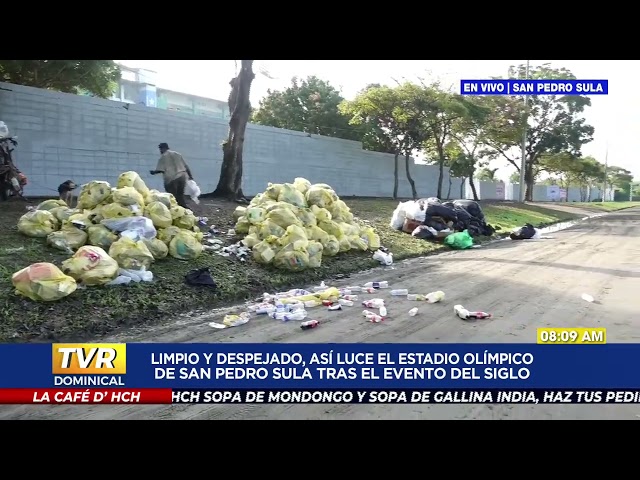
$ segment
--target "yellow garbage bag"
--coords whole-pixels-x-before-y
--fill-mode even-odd
[[[157,238],[168,246],[173,238],[182,230],[178,227],[174,226],[170,226],[165,228],[158,230],[157,234]]]
[[[310,209],[306,208],[298,208],[297,211],[297,216],[305,227],[317,226],[317,221],[316,217]]]
[[[321,243],[317,241],[310,241],[307,247],[307,251],[309,256],[309,268],[317,268],[321,266],[322,259],[323,247]]]
[[[306,194],[306,199],[309,205],[315,205],[321,208],[326,208],[332,204],[337,199],[337,195],[332,190],[324,188],[320,185],[316,184],[311,186],[308,190]]]
[[[96,246],[83,246],[70,258],[66,260],[62,263],[62,269],[64,273],[71,276],[77,281],[89,286],[98,285],[104,285],[117,277],[119,268],[117,261],[108,255],[106,251],[100,247]]]
[[[147,197],[150,191],[146,185],[137,172],[133,171],[128,171],[120,174],[118,178],[117,184],[117,188],[132,187],[144,198]]]
[[[270,201],[262,203],[261,207],[263,208],[269,213],[276,209],[282,208],[286,208],[290,210],[295,213],[299,212],[298,211],[298,207],[294,205],[284,202]]]
[[[265,196],[273,200],[278,200],[279,197],[283,187],[283,184],[278,184],[268,183],[267,189],[265,190],[264,195]]]
[[[350,212],[349,208],[344,201],[338,199],[327,208],[331,214],[334,221],[341,222],[346,222],[349,217]]]
[[[100,224],[100,223],[104,218],[102,214],[102,209],[105,205],[100,205],[91,210],[88,210],[86,214],[91,223],[96,224],[94,225]]]
[[[19,232],[27,236],[37,238],[42,238],[47,236],[59,228],[60,223],[54,215],[50,211],[44,210],[35,210],[25,213],[19,220],[17,226]]]
[[[333,219],[332,218],[331,214],[328,209],[317,207],[319,206],[313,205],[309,208],[311,208],[312,213],[316,216],[317,222],[325,221],[329,221]]]
[[[92,209],[105,200],[111,195],[111,187],[109,183],[102,181],[91,181],[83,186],[78,197],[77,207],[80,209]]]
[[[204,238],[204,234],[202,231],[198,230],[199,231],[190,232],[198,242],[202,242],[202,241]]]
[[[296,225],[292,225],[287,227],[285,235],[279,239],[279,245],[284,246],[291,244],[295,250],[304,249],[308,246],[308,240],[306,236],[306,231],[301,227]]]
[[[360,235],[360,226],[357,224],[351,224],[344,222],[337,222],[341,231],[346,235],[349,236],[355,235],[358,236]]]
[[[233,213],[233,219],[237,221],[240,217],[245,216],[247,208],[248,207],[237,206]]]
[[[266,211],[260,207],[253,206],[246,209],[245,217],[248,221],[250,223],[254,225],[260,223],[264,221],[266,217]]]
[[[36,208],[36,210],[45,210],[49,211],[55,208],[63,207],[68,208],[69,208],[67,204],[63,200],[57,199],[51,199],[41,202]]]
[[[257,234],[248,234],[242,241],[243,245],[244,245],[249,248],[252,248],[261,241],[261,240]]]
[[[50,233],[47,237],[47,244],[55,248],[63,251],[76,250],[87,243],[88,236],[87,232],[75,227],[74,225],[66,221],[62,226],[61,230]]]
[[[112,198],[114,202],[127,206],[131,205],[136,205],[140,207],[144,206],[144,198],[135,188],[131,187],[124,187],[116,189],[112,192]]]
[[[322,243],[324,248],[323,251],[323,256],[333,256],[337,255],[340,251],[340,243],[336,237],[332,235],[329,235],[326,241]]]
[[[67,221],[73,214],[79,213],[78,210],[59,206],[61,207],[57,207],[47,210],[54,215],[59,222]]]
[[[329,234],[324,231],[317,226],[313,226],[306,229],[307,238],[310,240],[317,241],[323,244],[328,240]]]
[[[195,228],[197,224],[198,220],[195,216],[190,210],[186,210],[186,214],[180,217],[173,220],[173,225],[186,230],[190,230]]]
[[[311,186],[312,184],[307,179],[300,177],[296,177],[298,178],[295,178],[293,183],[294,187],[304,195]]]
[[[237,234],[243,234],[243,235],[248,233],[250,228],[251,228],[251,225],[245,216],[239,218],[234,228]]]
[[[289,225],[296,225],[301,226],[302,224],[293,211],[287,208],[277,208],[268,213],[267,218],[281,227],[286,229]]]
[[[252,249],[252,256],[254,260],[258,263],[263,264],[270,264],[279,250],[279,246],[276,244],[277,240],[274,236],[270,238],[262,241],[255,245]]]
[[[367,227],[361,230],[360,236],[367,244],[369,250],[377,250],[381,247],[381,243],[379,235],[375,233],[374,229],[370,227]]]
[[[339,239],[339,252],[341,253],[349,251],[351,248],[351,244],[349,240],[349,237],[345,236],[344,236]]]
[[[22,295],[35,301],[56,301],[69,295],[77,289],[77,282],[71,277],[66,275],[57,267],[50,263],[35,263],[13,274],[12,279],[12,283],[16,290],[16,294]]]
[[[83,225],[87,227],[92,225],[92,221],[91,214],[86,212],[92,212],[90,211],[81,212],[75,213],[68,218],[68,222],[78,225]]]
[[[190,210],[186,209],[183,207],[176,205],[169,208],[172,216],[172,219],[175,220],[187,214],[188,210],[190,213]]]
[[[335,287],[331,287],[327,289],[313,294],[294,297],[288,297],[280,299],[283,304],[287,304],[294,303],[310,301],[320,301],[333,299],[337,300],[339,298],[340,294],[339,290]]]
[[[171,208],[175,206],[178,206],[175,198],[172,194],[158,191],[159,190],[151,189],[145,198],[146,203],[150,203],[158,201],[164,204],[167,208]]]
[[[291,184],[285,183],[282,187],[278,196],[277,200],[280,202],[285,202],[298,207],[307,207],[307,202],[304,195]]]
[[[281,237],[285,234],[286,230],[275,223],[272,220],[268,219],[257,226],[258,230],[258,237],[263,240],[270,236]]]
[[[155,260],[159,260],[167,257],[169,251],[167,245],[163,242],[156,238],[151,239],[141,239],[145,244],[153,256]]]
[[[305,249],[296,249],[293,244],[288,244],[276,254],[273,260],[273,265],[277,268],[292,271],[300,271],[309,267],[309,255]]]
[[[125,206],[118,203],[113,203],[103,206],[100,210],[100,214],[103,219],[107,219],[126,218],[136,216],[142,216],[143,211],[136,205],[130,206]]]
[[[340,228],[339,224],[331,220],[329,221],[325,221],[319,222],[318,226],[323,230],[329,234],[335,236],[338,240],[344,236],[344,232]]]
[[[122,269],[128,269],[139,270],[143,266],[148,269],[154,260],[153,256],[143,241],[134,241],[126,237],[122,237],[112,244],[109,249],[109,254],[119,265]]]
[[[350,249],[365,251],[368,250],[368,242],[356,235],[352,235],[347,237],[350,244]]]
[[[203,252],[203,245],[196,239],[195,235],[190,232],[183,230],[181,230],[178,234],[174,236],[169,245],[169,254],[173,257],[182,260],[191,260],[197,258]]]
[[[147,217],[152,220],[153,223],[156,228],[164,228],[168,227],[172,225],[173,221],[169,208],[160,201],[155,201],[150,203],[145,207],[144,214]]]
[[[103,225],[92,225],[87,228],[88,239],[87,243],[91,245],[99,247],[103,249],[108,250],[112,243],[116,242],[118,238],[116,234]]]
[[[264,193],[259,193],[253,197],[249,204],[251,206],[258,206],[268,198]]]

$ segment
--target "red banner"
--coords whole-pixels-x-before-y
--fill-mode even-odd
[[[107,388],[73,389],[59,388],[61,389],[0,389],[0,404],[172,404],[172,389],[111,389]]]

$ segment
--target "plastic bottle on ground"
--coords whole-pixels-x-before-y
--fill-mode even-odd
[[[353,293],[361,292],[362,291],[362,287],[360,286],[348,286],[345,288],[349,290]]]
[[[343,288],[339,289],[339,294],[342,296],[349,295],[351,294],[351,290],[347,288]]]
[[[378,299],[374,299],[363,301],[362,304],[363,306],[369,308],[379,308],[384,305],[384,299],[380,299],[376,298]]]
[[[428,298],[424,295],[416,294],[408,294],[407,296],[407,300],[412,301],[424,301]]]
[[[384,305],[379,308],[379,315],[382,317],[387,317],[387,310],[385,306]]]
[[[374,288],[379,289],[388,288],[389,286],[387,281],[376,281],[374,282],[368,282],[364,284],[365,289],[366,288]]]
[[[396,290],[391,290],[390,294],[393,296],[405,296],[409,294],[409,291],[406,289],[394,289]]]
[[[375,315],[368,316],[367,319],[372,323],[379,323],[383,321],[385,319],[379,315],[373,314]]]
[[[300,327],[302,330],[306,330],[315,328],[319,325],[319,321],[317,320],[309,320],[311,321],[306,321],[301,323]]]
[[[320,285],[313,288],[314,292],[317,292],[326,290],[328,288],[323,280]]]
[[[358,301],[358,296],[356,295],[345,295],[342,297],[344,300],[357,301]]]
[[[282,319],[284,321],[297,321],[304,320],[307,316],[307,312],[304,310],[297,310],[297,311],[289,313],[289,312],[285,313]]]
[[[275,305],[276,312],[285,312],[286,310],[286,308],[284,304],[278,300],[276,300]]]
[[[340,299],[339,302],[340,305],[345,306],[353,306],[354,304],[354,302],[350,300],[344,299]]]
[[[376,293],[378,290],[372,287],[367,287],[369,288],[363,288],[362,292],[371,294],[372,293]]]
[[[303,310],[305,307],[304,303],[300,302],[296,303],[288,304],[286,307],[289,312],[295,312],[293,311]]]
[[[375,315],[375,313],[368,310],[363,310],[363,312],[362,313],[364,317],[366,317],[370,316]]]
[[[426,301],[429,303],[436,303],[441,301],[444,300],[445,296],[444,292],[440,291],[435,291],[437,292],[432,292],[426,295]]]
[[[414,307],[408,312],[410,316],[416,316],[418,312],[418,308],[416,307]]]

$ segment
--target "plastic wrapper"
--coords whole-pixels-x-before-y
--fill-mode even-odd
[[[59,300],[73,293],[77,288],[77,283],[73,278],[65,274],[57,267],[50,263],[35,263],[13,274],[12,279],[12,283],[18,294],[36,301],[50,302]]]
[[[58,220],[50,211],[44,210],[34,210],[26,213],[19,219],[17,227],[19,232],[29,237],[40,238],[46,237],[51,233],[55,231],[59,228],[60,224]]]
[[[86,244],[88,237],[87,232],[76,227],[71,222],[65,222],[60,230],[55,232],[50,233],[47,237],[47,244],[59,250],[66,251],[74,251]]]
[[[182,260],[192,260],[200,256],[203,250],[203,246],[194,233],[182,230],[173,237],[169,245],[169,254],[173,257]]]
[[[92,225],[87,228],[88,239],[87,242],[91,245],[99,247],[103,249],[108,250],[113,243],[118,240],[118,236],[113,232],[103,225]]]
[[[285,202],[292,205],[299,207],[307,207],[307,202],[304,195],[297,189],[294,185],[286,183],[282,187],[278,196],[277,200],[280,202]]]
[[[155,259],[143,241],[135,241],[129,238],[124,237],[113,243],[109,249],[109,254],[113,259],[117,261],[118,265],[123,268],[136,270],[142,267],[148,268]]]
[[[41,202],[36,208],[36,210],[45,210],[49,211],[55,208],[63,207],[68,208],[69,208],[67,204],[63,200],[57,199],[51,199]]]
[[[108,182],[100,181],[91,181],[82,187],[78,200],[77,205],[79,209],[92,209],[107,199],[111,194],[111,187]]]
[[[127,171],[129,172],[124,172],[119,175],[117,183],[117,188],[129,187],[133,187],[144,199],[148,196],[150,191],[146,185],[137,172],[133,171]]]
[[[140,207],[136,205],[132,205],[126,206],[116,203],[110,203],[112,204],[105,205],[100,208],[100,214],[103,219],[110,219],[127,218],[137,216],[142,216],[143,211]]]
[[[296,250],[302,250],[306,248],[308,244],[308,240],[306,236],[306,231],[302,227],[295,225],[291,225],[286,229],[286,233],[280,238],[278,243],[282,246],[285,246],[289,244]]]
[[[89,286],[98,285],[103,285],[110,282],[117,276],[119,267],[117,261],[108,255],[105,250],[97,246],[83,246],[70,258],[66,260],[62,263],[62,269],[64,273],[72,277],[77,281]]]
[[[309,268],[309,253],[304,249],[296,249],[293,244],[288,244],[279,251],[278,251],[273,259],[273,265],[278,268],[290,271],[300,271]]]
[[[167,257],[169,250],[167,245],[163,242],[156,238],[151,239],[144,239],[142,240],[149,250],[153,256],[155,260],[159,260]]]
[[[169,208],[163,203],[159,201],[155,201],[150,203],[145,207],[144,214],[147,217],[151,220],[156,228],[165,228],[171,226],[173,223],[173,219],[170,212]]]
[[[310,181],[306,179],[301,177],[298,177],[294,179],[293,186],[304,195],[312,185]]]
[[[112,196],[113,202],[118,203],[125,206],[131,206],[136,205],[140,207],[144,206],[144,198],[135,188],[131,187],[122,187],[112,191]]]
[[[170,208],[178,206],[175,198],[172,194],[158,191],[159,190],[152,189],[145,197],[146,203],[150,203],[158,201],[164,204],[168,208]]]
[[[173,238],[182,230],[175,226],[169,226],[169,227],[158,230],[157,237],[160,240],[168,246]]]

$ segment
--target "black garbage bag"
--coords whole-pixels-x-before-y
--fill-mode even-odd
[[[454,208],[455,206],[453,202],[451,201],[446,201],[448,202],[443,202],[442,205],[450,208]]]
[[[425,225],[420,225],[412,232],[412,236],[413,236],[420,239],[430,240],[435,238],[435,236],[431,230]]]
[[[207,287],[212,289],[216,289],[217,285],[211,275],[209,268],[205,268],[190,270],[185,276],[185,281],[188,285],[195,286],[202,286]]]
[[[440,231],[444,230],[450,227],[449,226],[439,219],[434,218],[427,216],[427,217],[423,223],[423,225],[431,227],[436,230]]]
[[[441,204],[432,203],[427,205],[426,210],[427,216],[440,217],[447,221],[457,222],[457,216],[456,211],[452,208],[447,207]]]
[[[510,237],[513,240],[520,240],[531,239],[535,234],[535,227],[532,225],[527,223],[522,227],[515,229],[511,232]]]
[[[465,223],[463,224],[467,224],[471,221],[472,217],[465,209],[459,206],[454,206],[454,210],[456,214],[458,221]]]
[[[442,202],[436,197],[427,197],[429,198],[422,199],[420,200],[427,204],[439,204]]]
[[[455,200],[454,205],[458,206],[465,210],[472,216],[480,220],[484,221],[485,219],[484,215],[480,206],[476,201],[470,200]]]

